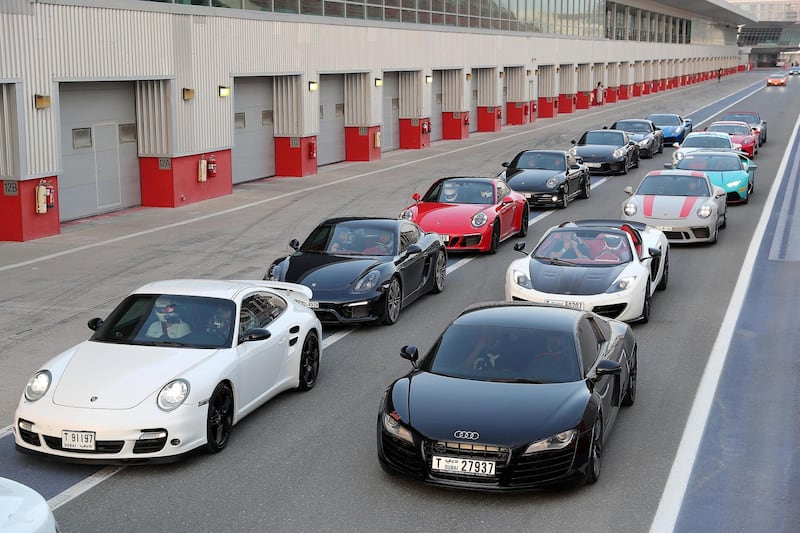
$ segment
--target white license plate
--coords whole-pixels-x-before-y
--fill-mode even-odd
[[[308,307],[312,309],[316,309],[319,308],[319,302],[315,301],[309,301],[308,306]]]
[[[440,235],[442,242],[447,243],[449,242],[450,238],[450,236],[445,234],[440,234]]]
[[[603,165],[600,163],[594,163],[588,162],[590,163],[585,163],[587,167],[592,168],[599,168]]]
[[[495,472],[495,461],[475,460],[441,456],[432,456],[432,470],[436,471],[481,476],[492,476]]]
[[[65,449],[88,450],[95,450],[95,432],[79,431],[74,431],[62,430],[62,447]]]
[[[525,198],[528,199],[532,198],[533,196],[533,194],[531,193],[523,193]]]
[[[559,305],[574,309],[581,310],[583,309],[583,302],[575,301],[553,300],[545,300],[545,303]]]
[[[673,227],[669,226],[656,226],[657,229],[661,231],[672,231],[673,229]]]

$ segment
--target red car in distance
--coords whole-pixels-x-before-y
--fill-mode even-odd
[[[742,121],[716,121],[708,126],[704,131],[711,131],[727,133],[735,144],[741,145],[741,151],[746,153],[752,159],[758,153],[757,136],[747,123]]]
[[[399,218],[413,221],[425,231],[439,233],[448,251],[464,251],[496,253],[500,242],[512,236],[524,237],[528,232],[529,210],[527,201],[523,195],[512,190],[502,179],[483,177],[446,177],[435,181],[423,196],[416,192],[412,197],[415,202],[400,213]]]

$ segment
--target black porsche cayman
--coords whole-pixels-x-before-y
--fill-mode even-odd
[[[296,251],[288,256],[275,260],[266,272],[264,279],[292,282],[308,286],[314,294],[310,304],[322,323],[350,324],[381,321],[386,324],[395,324],[402,308],[428,292],[439,293],[444,289],[447,257],[445,246],[438,233],[427,233],[411,221],[385,218],[341,217],[326,220],[319,224],[301,244],[295,238],[288,244]]]
[[[413,370],[390,385],[383,397],[377,420],[377,445],[379,462],[386,471],[410,476],[429,483],[481,490],[529,490],[570,483],[595,483],[600,473],[604,445],[621,406],[635,403],[638,346],[629,325],[588,312],[520,302],[481,303],[466,309],[449,325],[430,351],[422,358],[414,346],[404,346],[400,355],[412,362]]]

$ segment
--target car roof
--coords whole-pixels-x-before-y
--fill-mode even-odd
[[[544,154],[565,155],[569,152],[565,150],[545,149],[528,149],[523,151],[519,153],[539,153]]]
[[[693,157],[705,155],[719,157],[741,157],[742,153],[737,151],[725,150],[718,149],[712,148],[700,148],[687,153],[685,157]]]
[[[504,301],[502,302],[486,302],[472,305],[462,311],[452,324],[469,326],[473,325],[532,328],[573,333],[579,316],[584,312],[560,306],[517,301]]]
[[[715,121],[710,124],[709,127],[713,126],[714,125],[743,125],[749,129],[749,125],[745,122],[740,120],[718,120],[720,121]]]
[[[702,131],[698,132],[692,132],[688,134],[685,138],[694,137],[714,137],[729,138],[728,134],[723,132],[707,131]]]
[[[651,176],[679,176],[702,177],[708,179],[708,177],[706,173],[699,171],[690,170],[670,169],[664,170],[654,170],[647,173],[644,178]]]
[[[259,285],[267,289],[271,282],[256,280],[224,280],[202,279],[173,279],[150,282],[134,290],[130,294],[169,294],[189,296],[200,296],[229,299],[234,299],[240,291]]]
[[[327,225],[358,221],[363,221],[373,223],[384,223],[388,226],[393,226],[397,224],[397,219],[386,217],[342,216],[344,217],[336,217],[327,219],[318,224],[318,226]]]
[[[645,231],[647,226],[646,223],[634,221],[614,219],[582,219],[580,220],[570,221],[562,223],[559,227],[606,227],[619,229],[625,226],[629,226],[639,231]]]

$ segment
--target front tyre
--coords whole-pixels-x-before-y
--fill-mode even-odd
[[[655,290],[664,290],[667,288],[669,279],[669,252],[667,251],[664,257],[664,263],[662,276]]]
[[[632,406],[635,402],[636,396],[637,378],[638,364],[635,349],[630,363],[629,374],[629,382],[624,396],[621,402],[623,406]]]
[[[302,349],[299,367],[299,382],[298,389],[302,391],[308,391],[312,389],[316,383],[318,377],[320,360],[320,343],[316,333],[312,331],[306,337]]]
[[[642,312],[640,319],[640,323],[648,323],[651,309],[651,298],[650,283],[648,282],[644,296]]]
[[[488,251],[489,254],[496,254],[499,246],[500,240],[500,234],[501,234],[499,222],[494,223],[491,235],[490,247]]]
[[[592,432],[585,481],[586,485],[590,485],[596,483],[599,478],[601,470],[602,462],[603,430],[602,415],[598,413]]]
[[[446,275],[446,257],[444,252],[440,250],[437,254],[434,267],[434,281],[432,289],[432,293],[440,293],[444,290]]]
[[[591,194],[591,178],[587,175],[583,181],[583,184],[580,195],[580,198],[584,199],[588,199]]]
[[[529,209],[526,203],[523,209],[520,219],[520,229],[516,236],[519,237],[524,237],[528,234],[529,216]]]
[[[390,282],[385,294],[384,305],[383,323],[387,325],[392,325],[396,323],[398,319],[402,302],[402,293],[400,283],[396,277],[393,277]]]
[[[232,391],[229,385],[225,382],[218,384],[211,396],[208,406],[207,425],[207,441],[206,448],[209,453],[217,453],[223,450],[227,445],[232,430],[233,422],[233,398]]]

